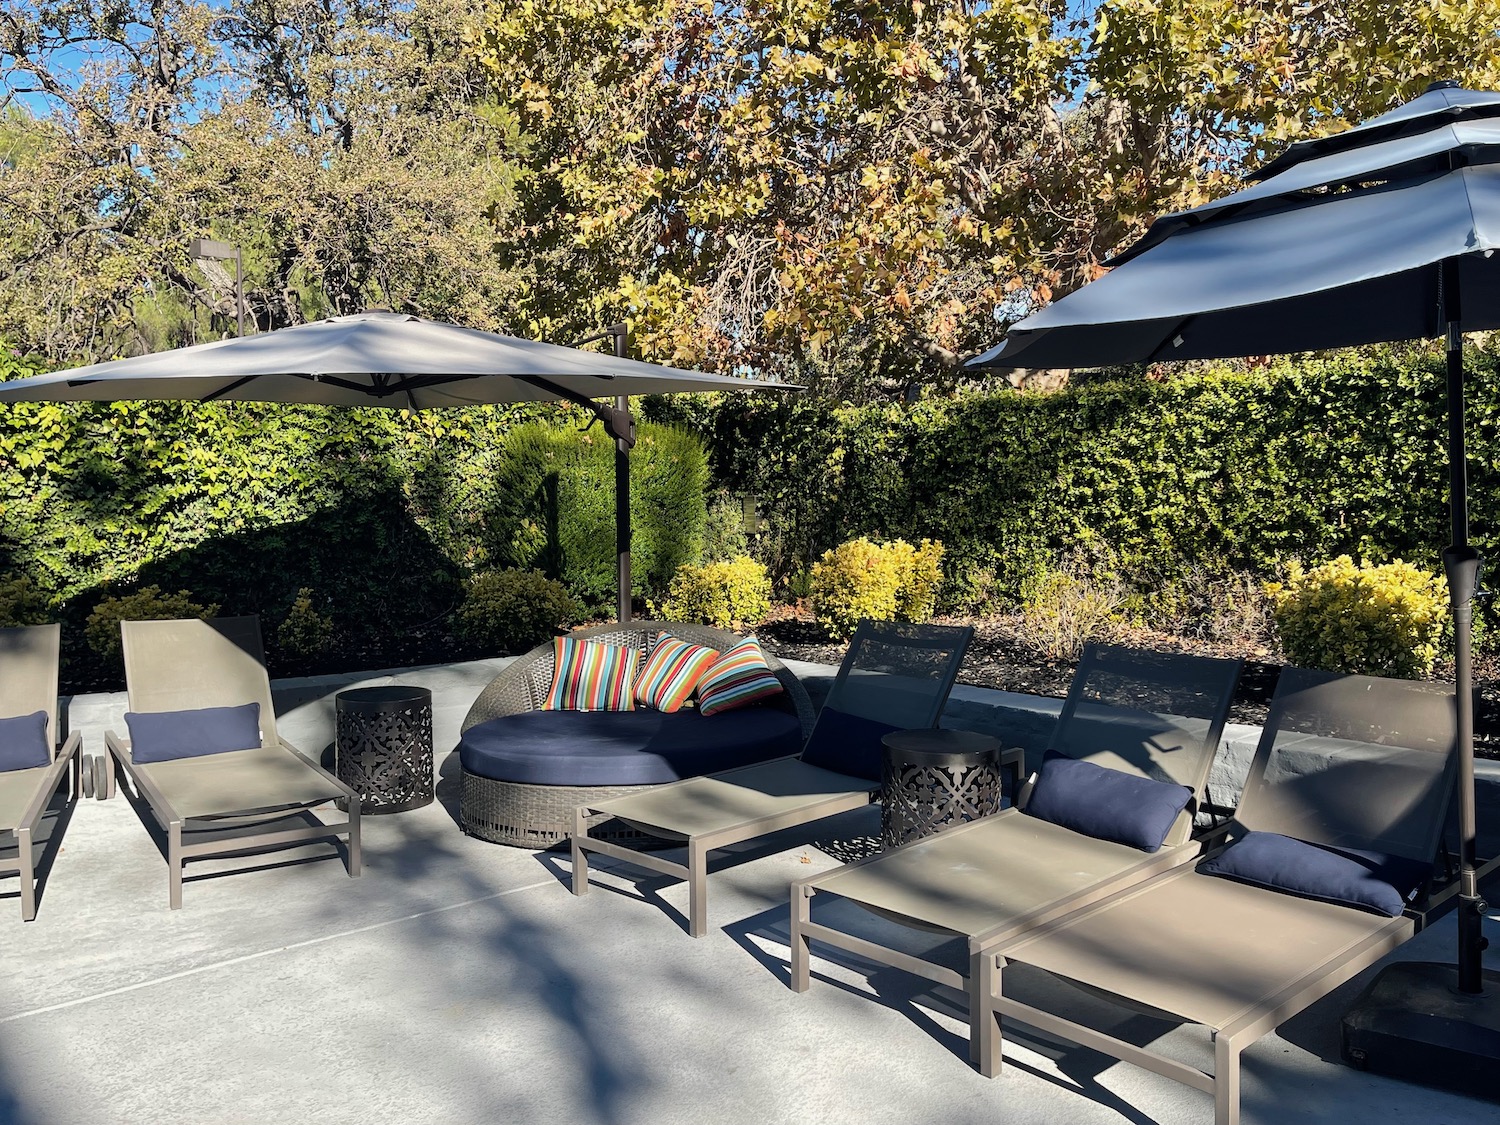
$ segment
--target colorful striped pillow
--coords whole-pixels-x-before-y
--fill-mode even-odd
[[[750,637],[720,655],[718,660],[702,674],[697,687],[700,713],[706,716],[756,703],[782,692],[784,688],[767,663],[756,638]]]
[[[634,684],[634,701],[667,713],[676,712],[687,702],[703,673],[718,660],[720,653],[712,648],[691,644],[664,632],[660,634]]]
[[[637,648],[559,636],[554,641],[554,678],[543,709],[593,711],[634,710],[632,687],[640,654]]]

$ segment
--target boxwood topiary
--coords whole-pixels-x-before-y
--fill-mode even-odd
[[[561,584],[533,571],[504,569],[477,574],[468,582],[465,599],[455,613],[455,628],[461,637],[478,646],[491,650],[516,652],[528,649],[561,631],[577,619],[578,607]]]

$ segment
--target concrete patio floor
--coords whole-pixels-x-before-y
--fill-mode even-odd
[[[0,880],[0,1122],[43,1125],[122,1122],[271,1123],[556,1122],[642,1125],[675,1122],[1120,1123],[1172,1125],[1213,1121],[1209,1097],[1105,1057],[1011,1028],[1005,1076],[986,1081],[967,1065],[966,1024],[958,998],[891,969],[815,956],[813,990],[800,996],[786,989],[787,883],[836,862],[796,833],[736,852],[711,884],[709,936],[694,942],[683,930],[684,887],[604,863],[588,897],[568,894],[566,853],[533,853],[482,843],[458,832],[455,742],[462,713],[498,665],[484,663],[401,674],[434,688],[440,800],[422,810],[365,820],[365,874],[349,880],[338,852],[326,845],[190,866],[183,911],[168,911],[165,862],[129,801],[82,801],[72,810],[34,923],[20,923],[15,879]],[[1500,1107],[1359,1073],[1337,1062],[1338,1018],[1366,977],[1362,975],[1245,1053],[1244,1120],[1265,1125],[1333,1120],[1444,1123],[1500,1122]],[[288,739],[315,753],[329,740],[333,693],[350,680],[288,684],[281,726]],[[1207,1037],[1193,1030],[1130,1016],[1114,1018],[1116,1034],[1169,1045],[1180,1059],[1211,1065]],[[103,750],[102,725],[118,722],[122,698],[79,697],[71,713],[89,751]],[[879,815],[866,809],[817,827],[824,849],[875,830]],[[1403,956],[1446,961],[1454,949],[1451,915],[1402,950]],[[1022,982],[1032,994],[1073,990],[1039,976]],[[1099,1005],[1074,993],[1080,1012]]]

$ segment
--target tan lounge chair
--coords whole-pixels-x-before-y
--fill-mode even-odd
[[[879,786],[880,731],[934,727],[942,712],[974,630],[968,627],[865,622],[857,629],[801,757],[784,758],[669,784],[648,791],[578,806],[571,835],[573,893],[581,895],[589,888],[588,852],[599,852],[689,882],[689,933],[696,938],[707,932],[707,857],[709,852],[868,805]],[[588,823],[596,814],[608,814],[656,838],[686,843],[687,865],[588,836]],[[852,718],[868,722],[855,736],[861,744],[837,747],[867,763],[858,775],[805,761],[814,745],[825,749]]]
[[[1381,853],[1417,872],[1410,895],[1397,894],[1390,909],[1408,908],[1397,917],[1203,873],[1225,849],[1217,848],[1197,865],[1175,871],[989,950],[980,968],[980,1062],[984,1074],[997,1074],[1001,1064],[1001,1017],[1013,1018],[1045,1033],[1154,1071],[1213,1095],[1216,1125],[1239,1122],[1241,1054],[1249,1045],[1409,939],[1416,932],[1453,780],[1455,720],[1451,687],[1286,669],[1282,673],[1261,742],[1230,832],[1230,850],[1250,831],[1324,846]],[[1204,1025],[1214,1036],[1214,1074],[1017,1001],[1004,993],[1004,968],[1011,961],[1036,966],[1159,1018]],[[1305,882],[1306,865],[1291,868]]]
[[[70,799],[77,800],[81,791],[80,735],[74,732],[59,749],[58,690],[60,654],[60,625],[47,625],[0,629],[0,715],[9,718],[46,712],[46,749],[51,759],[49,764],[0,771],[0,832],[13,837],[17,852],[15,860],[0,859],[0,871],[19,873],[22,921],[34,920],[37,902],[36,872],[33,835],[66,773],[70,778]]]
[[[1085,648],[1048,748],[1048,754],[1112,769],[1133,777],[1178,783],[1192,794],[1156,852],[1091,835],[1024,813],[1033,783],[1023,786],[1017,806],[792,884],[790,987],[801,993],[810,987],[813,939],[967,992],[976,1050],[981,1008],[972,992],[984,951],[1004,940],[1194,859],[1202,849],[1192,837],[1193,813],[1202,793],[1241,670],[1241,661],[1092,645]],[[923,950],[922,934],[958,937],[967,940],[967,964],[960,970]],[[839,916],[846,929],[813,917],[814,895],[841,899],[864,909]],[[865,911],[901,925],[888,946],[870,938]]]
[[[257,617],[227,619],[123,622],[121,627],[130,711],[149,715],[259,704],[259,746],[136,762],[130,741],[108,731],[108,794],[113,794],[117,767],[129,781],[138,809],[143,801],[166,835],[170,908],[182,907],[183,868],[187,860],[326,838],[346,837],[346,864],[351,878],[360,874],[359,797],[354,791],[279,737]],[[338,800],[347,801],[346,817],[324,823],[312,809]]]

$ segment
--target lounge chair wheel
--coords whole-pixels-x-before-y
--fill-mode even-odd
[[[109,793],[107,771],[107,763],[104,755],[93,755],[91,762],[91,767],[93,795],[97,800],[102,801],[107,800]]]
[[[90,755],[82,755],[79,760],[78,764],[81,793],[84,798],[93,798],[95,790],[95,777],[94,768],[95,758]]]

